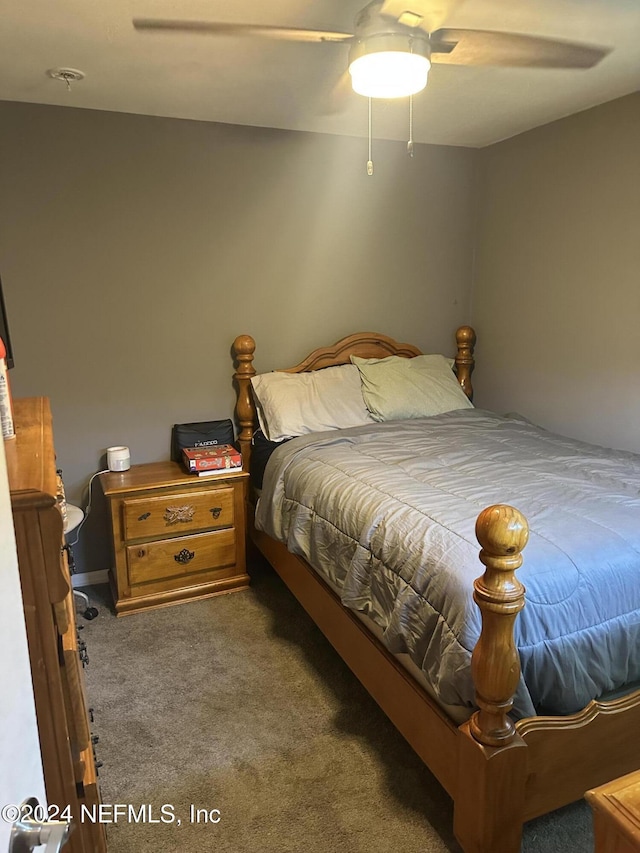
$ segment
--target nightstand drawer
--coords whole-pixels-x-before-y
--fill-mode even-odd
[[[200,530],[234,526],[234,488],[218,488],[205,491],[189,492],[136,499],[124,499],[123,504],[123,533],[125,541],[158,536],[182,535]]]
[[[236,562],[236,531],[232,528],[191,536],[177,537],[139,545],[133,545],[126,548],[129,580],[132,586],[157,580],[188,575],[208,569],[230,566]]]

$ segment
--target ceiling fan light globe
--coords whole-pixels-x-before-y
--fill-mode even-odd
[[[365,54],[354,59],[349,66],[352,82],[352,87],[355,92],[366,97],[377,98],[398,98],[416,94],[426,87],[430,63],[428,57],[405,51],[379,51]]]

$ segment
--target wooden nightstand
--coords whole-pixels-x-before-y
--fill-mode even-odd
[[[595,848],[596,853],[635,853],[640,850],[640,771],[636,771],[588,792],[586,798],[594,812]]]
[[[245,562],[245,508],[248,473],[238,470],[203,478],[188,474],[176,462],[160,462],[133,466],[126,472],[111,472],[100,475],[101,484],[109,505],[115,565],[109,574],[117,615],[203,598],[248,587],[249,582]]]

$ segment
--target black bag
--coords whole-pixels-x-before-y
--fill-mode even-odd
[[[172,460],[182,462],[182,449],[190,447],[208,447],[234,443],[234,435],[233,424],[230,419],[206,422],[181,424],[174,424],[172,431]]]

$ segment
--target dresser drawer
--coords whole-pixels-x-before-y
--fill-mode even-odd
[[[181,535],[214,527],[231,527],[234,523],[234,487],[228,487],[202,491],[123,500],[123,533],[125,541],[158,536]]]
[[[213,568],[222,568],[232,565],[236,562],[236,531],[232,528],[197,535],[161,540],[146,544],[128,546],[127,553],[129,580],[132,586],[162,579],[185,576]]]

